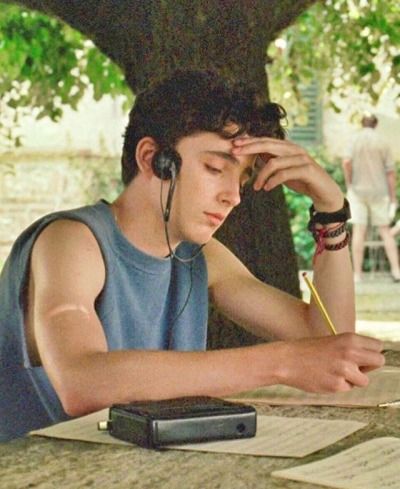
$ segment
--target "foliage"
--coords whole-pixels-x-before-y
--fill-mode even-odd
[[[307,227],[309,220],[309,208],[312,202],[310,198],[304,195],[299,194],[284,187],[285,196],[289,214],[290,224],[294,242],[295,249],[298,259],[298,263],[299,269],[311,269],[312,259],[314,252],[315,246],[313,238]],[[344,176],[341,167],[340,161],[336,159],[332,161],[328,156],[323,148],[308,148],[309,153],[328,173],[339,185],[345,192]]]
[[[397,0],[325,0],[317,3],[301,15],[293,25],[280,34],[286,45],[285,49],[272,42],[268,48],[268,58],[273,61],[269,68],[270,88],[273,97],[289,108],[290,119],[298,123],[304,123],[305,108],[298,89],[317,77],[330,94],[330,104],[337,111],[344,106],[351,90],[353,99],[358,97],[358,104],[354,104],[354,112],[377,102],[384,89],[390,87],[398,94],[397,108],[400,112],[400,7]],[[18,128],[18,120],[25,113],[32,113],[38,118],[47,116],[56,121],[61,118],[64,103],[75,108],[88,88],[92,88],[96,101],[105,94],[131,96],[120,69],[114,64],[80,33],[55,19],[20,7],[0,4],[0,110],[2,114],[0,125],[0,144],[8,140],[21,144]]]
[[[36,12],[2,4],[0,8],[0,110],[2,117],[0,124],[0,144],[13,141],[19,146],[21,142],[18,130],[18,121],[23,114],[32,113],[39,119],[47,116],[54,121],[58,121],[62,115],[64,105],[68,105],[75,109],[89,87],[98,101],[105,93],[114,96],[123,94],[127,98],[131,97],[131,93],[127,87],[122,71],[97,49],[94,45],[78,32],[55,19]]]
[[[396,110],[400,113],[400,3],[396,0],[327,0],[316,4],[301,15],[294,24],[280,34],[280,39],[268,47],[268,56],[272,63],[268,69],[271,95],[285,106],[290,106],[290,114],[296,123],[304,123],[304,103],[301,99],[299,88],[317,78],[330,96],[329,104],[337,112],[345,108],[351,94],[354,113],[369,110],[378,102],[381,94],[387,89],[393,90],[397,98]]]

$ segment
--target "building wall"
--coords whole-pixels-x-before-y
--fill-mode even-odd
[[[123,131],[127,121],[127,116],[121,108],[121,101],[105,98],[97,103],[88,95],[81,104],[78,112],[66,107],[63,119],[60,123],[54,123],[47,119],[37,121],[32,117],[27,117],[22,121],[21,130],[24,144],[22,148],[0,149],[0,268],[9,252],[11,245],[22,230],[39,217],[53,211],[76,207],[109,195],[115,190],[119,156],[121,151]],[[110,176],[110,193],[106,189],[108,176]]]
[[[98,102],[94,101],[90,91],[79,105],[79,109],[77,111],[65,106],[63,118],[59,123],[55,123],[46,118],[37,121],[34,117],[25,117],[22,122],[23,148],[22,152],[37,153],[46,153],[51,152],[59,154],[83,153],[90,154],[96,154],[104,156],[119,156],[122,146],[124,129],[127,123],[128,116],[122,108],[122,100],[105,97]]]
[[[50,212],[76,207],[105,198],[112,199],[116,194],[116,182],[119,163],[116,158],[84,154],[64,155],[40,152],[35,154],[5,155],[0,156],[0,268],[9,252],[11,245],[23,229],[40,217]]]

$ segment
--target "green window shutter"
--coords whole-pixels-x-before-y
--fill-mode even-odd
[[[289,139],[301,145],[307,146],[318,145],[322,144],[322,104],[319,92],[319,87],[317,81],[313,81],[308,85],[300,88],[300,92],[303,99],[306,103],[308,108],[307,111],[307,125],[294,125],[288,132]]]

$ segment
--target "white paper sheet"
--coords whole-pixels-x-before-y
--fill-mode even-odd
[[[229,441],[222,441],[179,446],[179,449],[188,450],[205,451],[283,457],[303,457],[330,445],[364,427],[365,423],[341,420],[326,420],[311,418],[293,418],[273,416],[258,416],[257,434],[255,438]]]
[[[190,445],[170,446],[175,449],[256,455],[263,456],[302,457],[321,449],[339,440],[364,427],[365,423],[343,420],[323,420],[311,418],[294,418],[258,415],[257,420],[257,434],[255,438],[196,444]],[[133,446],[128,443],[112,437],[106,432],[97,431],[97,422],[108,419],[108,409],[30,433],[30,434],[57,438],[102,443],[126,445]]]
[[[345,489],[400,489],[400,472],[399,468],[400,452],[400,438],[388,437],[374,439],[355,446],[331,457],[312,463],[288,469],[272,472],[271,476],[312,483],[334,488]]]

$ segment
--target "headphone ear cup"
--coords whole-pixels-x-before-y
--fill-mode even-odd
[[[169,180],[177,176],[179,172],[181,165],[182,161],[180,156],[175,150],[171,149],[163,149],[156,152],[154,156],[152,161],[152,165],[153,171],[156,176],[162,180]]]

